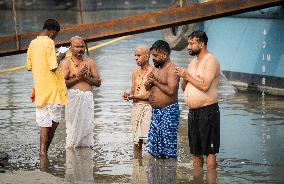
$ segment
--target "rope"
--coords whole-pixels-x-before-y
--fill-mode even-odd
[[[98,45],[94,46],[88,49],[91,51],[99,48],[102,47],[109,45],[113,43],[127,38],[131,36],[129,35],[127,36],[123,36],[112,40]]]
[[[22,69],[25,69],[27,67],[25,66],[18,66],[20,67],[16,67],[8,69],[0,70],[0,73],[2,73],[14,71]]]
[[[107,42],[94,46],[90,48],[89,47],[89,51],[90,51],[106,46],[116,42],[127,38],[131,36],[123,36],[118,38],[117,38]],[[0,73],[2,73],[14,71],[22,69],[24,69],[27,67],[25,66],[18,66],[20,67],[16,67],[7,69],[0,70]]]

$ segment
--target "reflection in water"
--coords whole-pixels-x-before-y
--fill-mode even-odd
[[[73,149],[66,149],[66,165],[65,182],[77,183],[80,182],[88,183],[92,183],[95,181],[94,178],[93,172],[94,166],[93,155],[94,157],[94,151],[90,148],[77,148]]]
[[[49,162],[47,171],[57,177],[68,179],[83,176],[79,168],[83,169],[87,179],[99,183],[129,183],[136,178],[150,183],[163,177],[168,178],[168,174],[175,178],[173,182],[180,183],[192,182],[193,176],[192,158],[189,153],[187,133],[187,119],[188,107],[184,104],[181,90],[179,96],[181,115],[178,139],[179,139],[177,164],[173,168],[168,168],[167,163],[149,161],[143,158],[141,163],[133,160],[132,134],[130,120],[131,103],[126,103],[121,100],[121,94],[125,89],[129,89],[131,82],[131,73],[136,67],[133,49],[140,44],[152,45],[157,39],[161,39],[160,31],[134,35],[128,39],[91,52],[90,57],[94,58],[97,63],[98,70],[102,78],[102,86],[94,90],[95,110],[94,147],[95,157],[92,163],[92,156],[87,154],[81,158],[86,158],[89,162],[87,168],[81,168],[79,164],[75,167],[68,161],[86,163],[74,155],[65,159],[65,143],[66,135],[64,121],[59,126],[50,149]],[[217,170],[218,174],[217,183],[284,183],[284,161],[283,157],[284,147],[284,98],[266,95],[264,100],[260,94],[252,92],[235,92],[226,80],[222,80],[220,88],[221,134],[221,143],[220,152],[217,156],[218,166]],[[35,121],[35,110],[33,105],[30,101],[30,94],[32,85],[31,74],[24,70],[0,74],[0,146],[9,156],[6,172],[19,169],[34,170],[39,169],[38,150],[38,127]],[[0,58],[0,69],[25,65],[26,54]],[[188,63],[188,54],[185,50],[180,52],[172,52],[171,57],[176,65],[186,67]],[[64,15],[65,18],[74,19],[69,13]],[[26,26],[38,26],[30,22]],[[140,174],[135,178],[131,178],[136,175],[136,169]],[[53,14],[57,17],[61,17],[61,14]],[[206,173],[204,181],[210,174]],[[107,16],[108,10],[102,13]],[[91,167],[95,167],[91,175]],[[98,43],[90,43],[91,46]],[[116,11],[111,14],[120,13]],[[93,14],[100,14],[100,11]],[[169,169],[173,172],[168,173]]]
[[[189,182],[192,184],[202,184],[203,182],[203,168],[194,168],[193,173],[193,179]]]
[[[137,183],[142,184],[146,184],[148,183],[147,176],[147,166],[146,159],[133,159],[133,168],[132,177],[132,181],[131,183],[135,184]]]
[[[153,160],[149,162],[148,169],[148,183],[151,184],[163,184],[165,183],[169,184],[173,184],[177,183],[177,176],[176,172],[177,168],[177,160],[175,159],[153,159]]]
[[[207,172],[207,183],[210,184],[216,184],[217,176],[217,174],[216,169],[208,169]]]

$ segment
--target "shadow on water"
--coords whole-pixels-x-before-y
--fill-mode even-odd
[[[181,90],[179,96],[181,114],[178,138],[178,161],[166,160],[155,160],[148,158],[145,148],[143,152],[143,160],[133,160],[132,141],[132,134],[130,122],[130,115],[131,103],[122,101],[121,96],[122,92],[130,88],[132,71],[136,68],[134,56],[134,48],[140,44],[150,45],[156,40],[161,38],[160,31],[139,34],[90,53],[96,62],[102,79],[102,87],[94,89],[95,111],[95,122],[94,135],[95,147],[91,150],[76,150],[72,152],[65,150],[65,124],[63,119],[58,129],[50,149],[46,171],[54,176],[61,182],[75,180],[79,183],[86,182],[111,183],[191,183],[206,182],[206,178],[211,174],[204,169],[204,174],[193,170],[192,158],[189,152],[187,134],[187,115],[188,109],[184,103]],[[221,131],[221,148],[218,156],[217,183],[279,183],[284,182],[284,161],[283,157],[284,147],[284,111],[283,107],[284,99],[280,97],[270,96],[262,97],[260,93],[248,92],[236,92],[226,80],[222,79],[220,87]],[[9,158],[6,167],[6,173],[22,170],[33,172],[42,169],[38,158],[39,130],[35,120],[35,109],[29,98],[32,85],[31,73],[24,70],[0,74],[0,108],[1,112],[0,121],[0,148],[9,154]],[[25,64],[26,54],[0,58],[0,69],[23,65]],[[189,62],[187,50],[179,52],[172,52],[171,57],[175,64],[186,68]],[[0,175],[0,180],[4,182],[7,175]],[[95,44],[90,42],[90,46]]]

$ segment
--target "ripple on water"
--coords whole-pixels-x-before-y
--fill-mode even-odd
[[[134,182],[138,179],[151,183],[165,181],[165,183],[174,180],[181,183],[187,183],[194,180],[193,173],[192,156],[189,152],[187,133],[187,118],[188,108],[184,102],[182,92],[179,93],[179,100],[181,115],[179,128],[178,157],[177,163],[148,160],[145,146],[143,149],[143,160],[133,159],[133,152],[132,133],[130,121],[131,103],[122,100],[121,96],[124,91],[130,89],[131,81],[131,73],[136,67],[133,50],[136,45],[143,44],[150,45],[156,40],[161,38],[160,31],[138,34],[123,41],[107,47],[102,48],[91,53],[91,57],[95,58],[103,82],[101,87],[94,90],[95,108],[94,147],[92,151],[93,157],[85,153],[78,152],[71,157],[65,150],[65,124],[63,119],[57,130],[49,152],[49,161],[48,172],[67,180],[73,177],[80,179],[75,173],[86,173],[89,180],[91,176],[95,182],[118,183],[125,183]],[[283,176],[275,171],[284,171],[284,160],[281,154],[284,150],[283,120],[284,115],[283,98],[267,96],[263,99],[261,95],[249,92],[236,92],[232,86],[223,78],[220,85],[221,137],[221,149],[217,157],[218,161],[218,176],[217,183],[238,183],[257,182],[261,183],[279,181],[284,181]],[[1,112],[0,121],[0,146],[9,154],[9,162],[7,168],[11,170],[25,169],[30,170],[36,170],[40,168],[40,162],[38,158],[39,130],[35,120],[35,109],[29,98],[32,86],[32,80],[31,73],[24,70],[0,74],[0,108]],[[7,61],[0,57],[0,68],[7,68],[24,64],[25,55],[16,55]],[[189,61],[187,52],[185,50],[180,52],[172,52],[172,58],[176,65],[186,67]],[[76,162],[76,165],[85,164],[84,158],[88,160],[89,166],[76,168],[72,163]],[[91,172],[85,168],[92,168]]]

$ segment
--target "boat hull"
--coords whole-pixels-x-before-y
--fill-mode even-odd
[[[284,29],[283,9],[280,5],[279,7],[271,8],[260,11],[252,12],[246,14],[242,14],[238,16],[217,19],[204,22],[203,28],[209,37],[208,48],[220,61],[222,73],[235,87],[241,90],[256,90],[276,95],[284,95],[284,39],[283,35]]]

